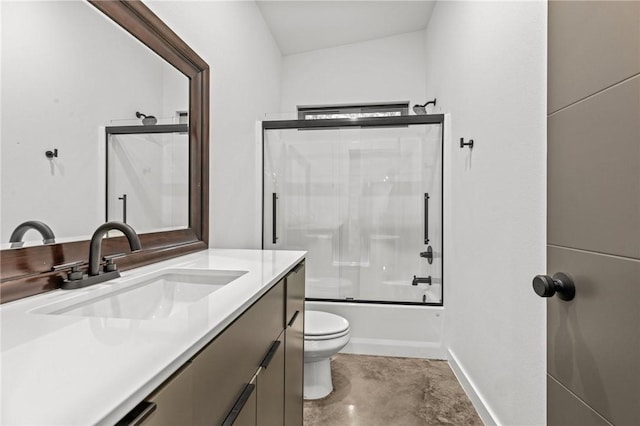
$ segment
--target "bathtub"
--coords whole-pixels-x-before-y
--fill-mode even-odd
[[[349,343],[341,352],[345,353],[435,359],[447,359],[443,341],[444,319],[444,308],[437,306],[421,306],[351,303],[312,301],[306,301],[306,309],[330,312],[344,317],[349,321],[351,329],[351,339]]]

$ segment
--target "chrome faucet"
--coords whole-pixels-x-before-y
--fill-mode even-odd
[[[94,233],[90,242],[89,263],[88,276],[94,276],[99,275],[99,269],[101,257],[101,246],[102,240],[108,231],[113,230],[118,230],[122,232],[128,240],[131,251],[133,252],[141,250],[141,244],[138,236],[131,226],[121,222],[117,222],[108,222],[98,227]]]
[[[61,289],[76,289],[104,282],[121,276],[113,260],[118,257],[123,256],[123,254],[108,256],[104,257],[105,261],[104,272],[100,273],[101,249],[101,244],[104,237],[109,230],[118,230],[122,232],[127,239],[132,252],[141,250],[141,244],[138,236],[131,226],[121,222],[107,222],[97,228],[92,237],[90,242],[89,263],[88,274],[86,275],[79,271],[79,266],[82,262],[75,262],[70,264],[62,265],[53,268],[53,270],[59,270],[62,268],[71,267],[71,271],[68,275],[68,277],[61,285]]]
[[[10,237],[9,241],[12,248],[18,247],[22,247],[23,243],[22,239],[24,235],[28,230],[33,229],[37,230],[41,234],[43,238],[43,244],[50,244],[55,243],[55,236],[51,228],[43,222],[33,220],[35,221],[27,221],[22,223],[15,228]]]

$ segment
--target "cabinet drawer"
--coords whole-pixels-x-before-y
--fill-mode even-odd
[[[303,260],[297,265],[292,270],[286,277],[286,301],[285,327],[290,326],[294,321],[294,317],[298,311],[298,315],[303,316],[304,312],[305,288],[305,264]]]
[[[282,331],[284,304],[284,285],[281,281],[262,297],[215,339],[192,361],[194,378],[194,425],[220,425],[233,407],[235,402],[254,375],[269,349]]]

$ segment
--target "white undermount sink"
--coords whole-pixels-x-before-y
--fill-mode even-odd
[[[31,313],[57,315],[65,315],[108,318],[141,319],[149,320],[165,318],[193,303],[205,297],[247,273],[246,271],[219,270],[171,270],[152,277],[144,277],[139,280],[132,280],[129,284],[111,291],[100,291],[100,294],[66,300],[36,309]]]

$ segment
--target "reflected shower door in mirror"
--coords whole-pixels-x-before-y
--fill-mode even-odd
[[[57,242],[84,240],[105,220],[105,169],[104,128],[112,124],[144,126],[136,113],[157,117],[157,125],[180,122],[177,113],[189,110],[189,78],[160,57],[86,1],[7,1],[2,4],[1,24],[2,38],[1,84],[2,88],[1,122],[2,155],[1,160],[1,215],[0,242],[7,243],[14,228],[26,220],[37,220],[45,223],[53,230]],[[170,204],[184,203],[180,208],[188,211],[188,192],[178,194]],[[188,176],[188,162],[181,160],[171,168],[181,168],[179,176]],[[31,244],[43,244],[39,233],[27,233],[24,238],[38,240]],[[142,231],[157,229],[146,225]],[[47,150],[58,155],[46,156]]]
[[[188,164],[189,158],[188,130],[186,125],[155,125],[152,132],[145,132],[145,128],[121,127],[107,127],[107,152],[106,159],[107,169],[106,192],[106,221],[121,221],[130,225],[140,233],[187,228],[189,220],[188,202],[189,186]]]
[[[362,127],[310,129],[267,129],[264,133],[264,222],[263,248],[268,249],[292,249],[307,250],[307,297],[312,299],[385,303],[442,304],[442,123],[387,127]]]

